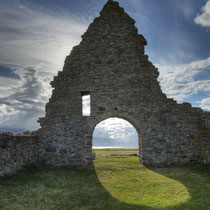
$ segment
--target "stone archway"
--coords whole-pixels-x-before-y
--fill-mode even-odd
[[[168,99],[161,89],[157,78],[159,74],[157,68],[148,60],[148,56],[144,54],[144,48],[147,43],[143,35],[139,34],[135,25],[135,21],[127,15],[117,2],[109,0],[100,13],[100,17],[96,18],[82,37],[82,41],[79,45],[74,47],[70,54],[66,58],[63,70],[55,77],[51,84],[54,89],[52,96],[46,106],[46,116],[39,120],[41,127],[39,131],[39,137],[40,141],[38,147],[40,159],[49,164],[58,165],[69,165],[84,166],[92,163],[92,133],[96,125],[101,121],[110,117],[119,117],[129,121],[134,125],[141,137],[141,162],[145,165],[176,165],[188,163],[197,163],[201,162],[201,145],[200,140],[202,137],[201,129],[203,125],[201,120],[202,110],[198,108],[192,108],[189,103],[178,104],[174,99]],[[83,116],[82,109],[82,97],[89,94],[91,108],[89,116]]]
[[[137,131],[137,129],[133,123],[126,119],[125,119],[118,117],[110,117],[112,118],[108,118],[101,121],[94,127],[92,135],[92,142],[94,141],[94,135],[97,130],[96,130],[99,125],[106,122],[113,120],[117,120],[117,123],[116,122],[113,124],[124,123],[128,125],[126,126],[130,126],[133,134],[133,131],[136,135],[136,136],[135,140],[138,145],[139,146],[135,145],[136,146],[132,147],[132,149],[137,146],[138,151],[140,159],[140,163],[141,161],[141,137],[139,129]],[[118,143],[116,148],[122,148],[126,149],[128,148],[124,148],[125,145],[123,144],[122,146],[122,142],[120,143]],[[122,129],[119,130],[125,135],[126,134],[126,130]],[[113,147],[114,149],[116,145],[109,144],[105,145],[109,147],[115,146]],[[127,142],[126,147],[130,144],[129,143],[133,143],[128,141],[128,143]],[[116,131],[112,131],[112,133],[116,134],[117,133]],[[125,139],[127,140],[131,140],[130,137],[129,139]],[[113,128],[113,125],[109,126]],[[105,131],[103,132],[107,133],[109,132]],[[118,141],[120,138],[121,137],[118,137]],[[115,140],[112,140],[112,144],[114,141]],[[92,148],[93,148],[93,144],[92,143]],[[131,145],[129,146],[134,146],[132,145]],[[127,149],[131,149],[131,148],[130,148]]]

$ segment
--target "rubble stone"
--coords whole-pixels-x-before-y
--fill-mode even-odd
[[[37,136],[26,134],[28,135],[15,135],[11,133],[1,133],[0,136],[0,177],[3,176],[10,175],[14,173],[25,165],[33,163],[37,161]]]
[[[128,121],[135,127],[138,134],[139,144],[139,158],[141,163],[145,165],[163,166],[199,163],[210,163],[210,112],[205,112],[199,108],[194,108],[188,103],[178,104],[175,100],[167,98],[163,92],[157,80],[159,73],[157,68],[148,60],[148,56],[144,54],[144,48],[147,43],[146,39],[140,34],[135,26],[135,21],[127,15],[117,2],[109,0],[100,13],[100,17],[96,18],[82,37],[81,43],[73,48],[70,54],[66,58],[63,70],[55,77],[51,84],[54,89],[52,96],[46,106],[46,117],[39,119],[41,127],[37,132],[27,132],[23,135],[14,135],[10,133],[0,133],[0,176],[12,174],[25,165],[41,161],[47,164],[58,165],[84,166],[92,164],[93,157],[92,152],[92,143],[93,131],[98,123],[111,117],[117,117]],[[90,116],[82,116],[82,96],[90,95],[91,103],[91,111]]]
[[[148,60],[148,56],[144,54],[144,48],[147,42],[143,35],[138,34],[138,30],[135,26],[135,21],[125,13],[123,8],[120,7],[118,2],[112,1],[108,1],[101,12],[99,17],[94,20],[82,37],[82,41],[79,45],[74,47],[69,56],[66,57],[63,71],[59,72],[51,83],[54,90],[51,98],[46,106],[46,116],[39,120],[41,128],[38,132],[41,142],[39,146],[46,148],[49,143],[55,144],[57,148],[66,148],[67,153],[58,149],[54,151],[41,150],[40,156],[47,164],[72,165],[87,165],[92,163],[92,137],[94,129],[99,122],[111,117],[116,117],[124,119],[131,123],[136,129],[138,133],[140,160],[144,165],[178,165],[190,163],[194,163],[209,162],[208,153],[206,149],[209,144],[209,138],[202,136],[202,129],[206,130],[203,121],[203,111],[199,108],[192,108],[191,104],[187,103],[179,104],[173,99],[168,99],[162,91],[157,79],[159,74],[158,69]],[[82,116],[82,96],[90,94],[91,102],[91,112],[90,116]]]

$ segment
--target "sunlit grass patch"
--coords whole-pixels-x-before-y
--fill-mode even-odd
[[[116,199],[122,202],[125,202],[130,204],[150,206],[151,207],[164,207],[176,205],[181,203],[186,202],[190,199],[190,194],[187,188],[179,181],[175,179],[169,178],[162,174],[158,173],[139,164],[138,163],[138,157],[128,157],[124,158],[120,157],[101,157],[97,160],[96,158],[95,162],[96,172],[100,181],[107,191]],[[100,169],[104,168],[103,167],[107,168],[106,173]]]

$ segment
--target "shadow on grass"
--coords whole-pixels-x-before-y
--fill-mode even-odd
[[[144,206],[129,205],[125,203],[121,203],[112,197],[101,184],[97,177],[94,167],[86,169],[82,169],[66,167],[57,167],[41,165],[33,165],[21,170],[15,175],[8,177],[0,178],[0,209],[66,209],[136,209],[152,209]]]
[[[142,209],[162,209],[160,208],[153,208],[141,205],[134,205],[121,202],[112,197],[112,196],[103,186],[99,180],[95,168],[93,167],[86,169],[81,169],[69,167],[57,167],[40,165],[38,166],[30,166],[20,171],[17,174],[10,177],[0,178],[0,209],[56,209],[110,209],[108,210],[117,209],[135,210]],[[203,182],[205,189],[205,181],[209,181],[210,166],[193,166],[187,167],[183,170],[180,170],[180,167],[162,168],[148,168],[151,170],[170,178],[179,180],[181,182],[187,187],[191,197],[192,198],[185,203],[177,206],[164,208],[173,210],[176,209],[208,209],[208,207],[202,205],[202,201],[206,204],[205,199],[210,199],[207,195],[203,195],[206,191],[201,187]],[[198,179],[199,185],[195,183],[191,183],[190,178],[194,175],[201,178]],[[189,177],[188,172],[191,172]],[[196,198],[201,197],[201,200]]]

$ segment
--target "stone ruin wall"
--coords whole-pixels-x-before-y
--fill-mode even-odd
[[[41,156],[46,163],[54,165],[89,165],[92,161],[92,136],[95,126],[102,121],[110,117],[118,117],[126,120],[132,124],[136,129],[139,135],[139,145],[140,161],[145,165],[152,165],[159,166],[198,163],[202,162],[201,155],[201,147],[203,136],[203,127],[202,110],[199,108],[192,108],[190,103],[177,104],[173,99],[169,99],[162,92],[159,84],[157,78],[159,74],[157,68],[148,60],[148,56],[144,54],[144,47],[147,43],[143,35],[139,34],[135,25],[135,21],[127,15],[117,2],[112,1],[108,1],[101,12],[99,17],[95,19],[83,36],[80,44],[74,47],[69,56],[67,56],[63,70],[54,79],[51,84],[54,89],[52,96],[46,106],[46,116],[39,120],[41,127],[39,131],[39,135],[43,143],[40,148]],[[88,117],[82,115],[82,95],[87,92],[90,93],[91,101],[91,115]]]
[[[9,133],[1,133],[0,136],[0,177],[14,174],[18,170],[27,165],[32,163],[36,163],[40,159],[38,147],[41,142],[35,134],[33,135],[30,134],[26,135],[17,135]],[[206,164],[210,163],[210,112],[203,112],[203,125],[201,132],[203,137],[199,143],[196,148],[200,155],[200,163]],[[49,153],[50,152],[50,148],[48,148]],[[51,147],[51,152],[53,150]],[[184,155],[186,154],[181,154]]]
[[[35,163],[40,160],[40,156],[38,148],[41,142],[35,134],[33,135],[30,134],[26,135],[17,135],[10,133],[0,133],[0,177],[14,174],[17,171],[28,164]],[[197,150],[200,154],[201,163],[207,164],[210,163],[210,112],[203,112],[203,122],[202,133],[203,137],[198,145]],[[50,151],[49,147],[47,151]]]
[[[201,150],[200,148],[201,154],[201,158],[203,163],[210,163],[210,112],[203,112],[203,124],[204,126],[202,128],[202,135]]]
[[[52,96],[46,106],[46,116],[39,120],[41,127],[37,132],[38,136],[32,136],[0,135],[0,175],[11,174],[24,165],[42,160],[45,164],[84,166],[92,163],[92,136],[95,126],[102,121],[110,117],[118,117],[127,120],[135,127],[139,135],[139,143],[140,161],[145,165],[164,166],[197,163],[210,163],[210,114],[198,108],[192,108],[190,103],[177,104],[175,100],[169,99],[162,92],[157,79],[159,72],[144,53],[144,47],[147,43],[143,36],[139,34],[137,29],[134,25],[135,21],[126,14],[123,9],[119,7],[117,2],[108,1],[101,13],[100,17],[96,18],[82,37],[80,45],[74,47],[70,55],[66,57],[64,68],[54,79],[51,84],[54,88]],[[91,116],[82,116],[82,94],[91,93]]]
[[[0,177],[13,174],[24,166],[33,163],[37,161],[37,136],[35,135],[16,135],[9,133],[0,133]]]
[[[29,164],[35,163],[39,161],[41,157],[40,155],[44,148],[40,150],[37,148],[41,148],[42,142],[36,134],[29,134],[17,135],[10,133],[0,133],[0,177],[14,174],[17,171],[23,167]],[[200,155],[200,163],[206,164],[210,163],[210,112],[203,112],[203,116],[202,118],[203,122],[203,126],[201,130],[202,138],[197,145],[196,149]],[[54,151],[54,148],[48,148],[48,152]],[[181,154],[184,155],[186,154]]]

